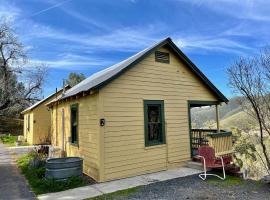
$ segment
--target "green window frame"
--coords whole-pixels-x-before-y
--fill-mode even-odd
[[[78,104],[72,104],[70,107],[70,125],[71,139],[71,143],[76,144],[78,144],[78,132],[79,134],[78,128],[79,128],[78,124],[79,118],[78,120],[79,115]]]
[[[145,145],[146,147],[151,146],[164,144],[166,143],[165,132],[165,125],[164,106],[164,101],[162,100],[144,100],[144,119],[145,139]],[[150,121],[149,118],[150,117],[149,112],[150,109],[154,109],[158,110],[158,117],[156,120]],[[153,127],[158,133],[158,134],[153,135]],[[152,134],[151,132],[152,129]]]

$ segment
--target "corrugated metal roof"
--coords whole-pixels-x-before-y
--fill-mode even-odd
[[[117,74],[128,66],[132,63],[137,60],[147,52],[151,49],[153,48],[164,41],[162,41],[150,47],[145,49],[134,55],[123,61],[96,73],[92,75],[78,84],[73,87],[64,94],[60,99],[66,98],[77,94],[84,91],[87,91],[102,83]]]
[[[51,94],[43,99],[37,102],[31,106],[22,111],[21,114],[23,114],[29,111],[34,109],[35,108],[39,105],[46,101],[47,100],[52,97],[57,93],[61,93],[63,89],[60,89],[60,90],[52,94]],[[67,89],[71,87],[68,85],[65,86],[66,90]],[[59,95],[60,97],[60,94]]]
[[[41,100],[37,102],[31,106],[27,108],[23,111],[21,113],[23,114],[35,108],[39,105],[41,104],[50,98],[54,95],[56,94],[54,93]]]
[[[151,53],[156,49],[164,45],[169,44],[181,59],[185,61],[186,63],[210,88],[212,90],[218,95],[223,102],[228,102],[228,99],[215,87],[197,67],[190,61],[172,41],[170,38],[167,38],[145,49],[130,57],[123,61],[103,70],[92,75],[75,86],[70,89],[62,95],[52,101],[48,103],[48,105],[59,100],[67,98],[83,92],[89,91],[89,90],[94,88],[98,88],[124,71],[130,66],[135,64],[146,56]]]

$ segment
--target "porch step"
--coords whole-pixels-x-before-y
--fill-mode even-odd
[[[187,163],[187,167],[194,169],[202,170],[203,171],[204,170],[202,164],[199,162],[192,161],[188,161]]]

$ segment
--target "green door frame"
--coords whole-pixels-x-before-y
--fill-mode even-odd
[[[221,103],[217,101],[209,101],[193,100],[189,100],[187,101],[188,109],[188,116],[189,130],[190,146],[191,159],[193,157],[192,146],[192,127],[191,122],[192,124],[191,117],[191,108],[194,107],[208,106],[217,105]]]

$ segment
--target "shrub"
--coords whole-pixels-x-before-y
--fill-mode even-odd
[[[72,177],[66,180],[62,181],[58,181],[50,179],[46,179],[45,176],[45,170],[46,172],[45,165],[46,156],[42,153],[38,153],[38,151],[34,151],[22,157],[17,160],[17,163],[22,172],[28,181],[34,193],[38,195],[41,194],[52,192],[56,192],[65,190],[69,189],[86,185],[88,183],[81,177]]]
[[[9,146],[14,146],[16,141],[17,141],[17,136],[0,136],[0,141],[4,144],[5,144]]]

